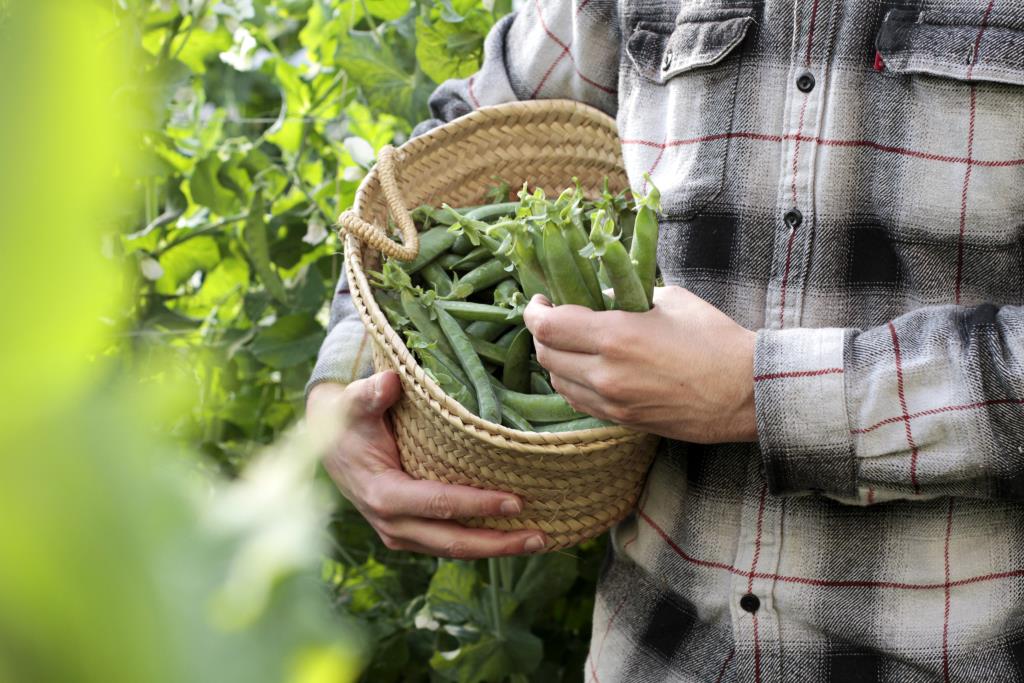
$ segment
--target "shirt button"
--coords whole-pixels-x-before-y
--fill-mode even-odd
[[[798,78],[796,82],[797,87],[801,92],[808,93],[812,91],[815,85],[815,78],[809,73],[803,73]]]
[[[740,600],[740,605],[743,610],[753,614],[760,608],[760,600],[756,595],[749,593],[742,596]]]
[[[798,228],[802,221],[802,213],[796,209],[791,209],[784,214],[784,222],[792,229]]]

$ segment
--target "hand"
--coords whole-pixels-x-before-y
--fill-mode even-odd
[[[392,372],[384,372],[346,386],[328,383],[319,384],[311,391],[307,406],[307,419],[319,442],[325,445],[324,466],[340,490],[370,522],[388,548],[448,557],[469,559],[535,552],[545,546],[545,538],[541,532],[527,530],[511,532],[468,528],[448,519],[481,516],[513,516],[522,512],[522,501],[515,495],[412,478],[402,470],[396,445],[384,417],[386,410],[398,400],[401,390],[398,376]]]
[[[679,286],[655,289],[654,306],[649,312],[593,311],[583,307],[568,305],[554,307],[542,296],[535,296],[526,309],[525,320],[534,337],[539,362],[551,372],[552,385],[577,410],[636,429],[679,440],[701,443],[757,441],[754,406],[753,361],[755,333],[743,328],[713,306]]]

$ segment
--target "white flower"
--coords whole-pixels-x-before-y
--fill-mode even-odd
[[[141,260],[139,264],[142,275],[149,281],[156,281],[162,278],[165,272],[162,266],[157,260],[150,257],[148,257]]]
[[[319,244],[325,240],[328,234],[326,227],[322,219],[318,216],[314,216],[309,222],[307,227],[307,231],[302,241],[311,245],[315,245]]]
[[[222,0],[213,7],[213,12],[217,14],[232,17],[240,21],[249,20],[255,18],[255,13],[253,0]]]
[[[367,169],[376,157],[372,146],[368,141],[360,137],[348,137],[344,139],[343,144],[355,163]]]
[[[256,55],[257,42],[254,36],[245,27],[239,27],[234,33],[234,43],[228,51],[220,53],[220,60],[240,71],[249,71],[256,67],[255,53]]]
[[[342,174],[342,180],[349,182],[357,182],[365,176],[365,171],[361,167],[355,166],[350,166],[345,168]]]

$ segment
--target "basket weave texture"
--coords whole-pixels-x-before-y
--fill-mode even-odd
[[[499,178],[518,188],[524,181],[554,196],[578,177],[586,195],[598,195],[606,178],[613,190],[627,187],[615,121],[603,113],[574,101],[548,100],[509,103],[480,109],[411,140],[381,158],[359,187],[353,209],[341,218],[345,233],[345,265],[354,303],[372,340],[375,370],[396,370],[403,386],[403,396],[391,411],[391,422],[404,469],[413,477],[516,493],[524,499],[524,513],[513,518],[488,517],[460,520],[467,525],[505,530],[538,529],[548,534],[548,551],[569,546],[599,534],[627,515],[634,507],[656,448],[657,437],[617,427],[551,434],[518,431],[480,419],[442,391],[421,368],[374,299],[367,272],[380,269],[380,248],[408,259],[411,253],[407,207],[446,202],[454,206],[478,204]],[[405,232],[404,246],[384,238],[389,214]]]

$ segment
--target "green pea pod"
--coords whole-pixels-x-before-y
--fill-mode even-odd
[[[547,380],[541,373],[535,372],[531,372],[530,377],[530,386],[532,394],[545,395],[550,395],[556,393]]]
[[[495,342],[499,346],[508,349],[511,345],[516,336],[522,328],[518,326],[503,333]]]
[[[438,263],[436,260],[428,264],[420,271],[420,275],[429,286],[441,296],[447,296],[452,292],[453,283],[451,278],[443,266]]]
[[[453,222],[452,218],[446,215],[443,211],[429,205],[421,205],[411,212],[412,217],[415,222],[426,225],[449,225]]]
[[[440,226],[431,229],[421,234],[418,254],[414,260],[400,264],[402,268],[408,275],[417,272],[429,263],[451,248],[457,236],[444,226]]]
[[[464,234],[458,234],[451,247],[450,251],[461,256],[468,254],[473,250],[474,246],[467,235],[463,233]]]
[[[649,303],[653,301],[653,290],[657,271],[656,256],[658,237],[658,213],[660,213],[660,193],[651,180],[649,174],[645,173],[644,177],[651,187],[646,196],[634,195],[636,202],[636,215],[632,242],[630,248],[630,257]]]
[[[603,210],[598,210],[592,218],[593,225],[590,237],[590,244],[582,251],[583,255],[592,258],[600,258],[615,294],[615,309],[633,312],[644,312],[651,308],[643,286],[626,249],[618,240],[614,234],[614,224]]]
[[[475,292],[483,290],[500,282],[508,277],[509,273],[505,270],[505,266],[499,259],[491,259],[459,278],[456,287],[459,293],[467,292],[462,296],[466,297]]]
[[[467,335],[473,348],[482,359],[501,365],[506,364],[507,353],[506,349],[494,343],[480,339],[471,335]]]
[[[450,345],[455,351],[455,357],[469,378],[477,399],[480,417],[488,422],[501,423],[501,408],[491,382],[492,378],[485,369],[468,336],[451,314],[440,305],[441,300],[434,302],[434,309],[439,324]]]
[[[435,362],[443,366],[446,373],[467,387],[472,389],[472,383],[456,359],[440,351],[436,348],[420,348],[416,350],[422,355],[430,355]]]
[[[519,278],[524,290],[525,295],[529,298],[538,293],[542,293],[549,296],[548,285],[537,251],[532,232],[525,221],[519,221],[510,225],[508,234],[502,244],[501,253],[511,260],[516,267],[515,275]]]
[[[436,263],[448,271],[452,270],[452,265],[463,258],[457,254],[451,253],[450,252],[441,255],[436,259]]]
[[[530,366],[529,361],[531,352],[533,348],[532,339],[529,330],[523,327],[515,336],[507,350],[502,376],[502,383],[510,390],[522,393],[530,393]]]
[[[467,212],[463,212],[465,218],[473,220],[486,221],[505,216],[514,214],[521,204],[518,202],[503,202],[500,203],[484,205]]]
[[[635,222],[638,215],[629,209],[624,209],[618,214],[617,221],[618,228],[620,232],[620,240],[627,248],[631,249],[635,231]]]
[[[482,245],[473,248],[458,261],[452,264],[451,269],[461,271],[471,270],[476,267],[492,258],[491,252],[487,246]]]
[[[411,289],[403,289],[401,293],[401,303],[406,316],[411,322],[413,326],[427,341],[436,345],[439,350],[449,355],[454,355],[454,350],[447,340],[440,326],[432,319],[428,310],[425,306]]]
[[[475,414],[478,410],[478,404],[469,384],[461,382],[457,377],[452,376],[450,368],[439,360],[437,356],[428,349],[421,349],[420,359],[425,369],[429,371],[442,390]]]
[[[494,388],[502,403],[532,423],[542,423],[563,422],[587,416],[574,410],[568,403],[565,398],[558,394],[544,395],[529,394],[511,391],[496,380],[492,378]]]
[[[580,275],[560,229],[554,221],[546,221],[541,230],[542,248],[540,252],[541,262],[552,298],[554,305],[569,304],[588,306],[588,298],[583,288]]]
[[[507,406],[503,404],[502,409],[502,424],[512,429],[531,432],[536,431],[534,427],[524,418]]]
[[[593,260],[587,258],[580,253],[589,243],[586,233],[580,225],[569,225],[566,229],[566,240],[582,280],[583,285],[588,293],[592,310],[605,310],[604,300],[596,266]]]
[[[534,431],[548,433],[555,433],[617,426],[610,422],[591,417],[581,418],[552,424],[540,425],[534,428]]]
[[[513,325],[519,325],[523,323],[522,310],[505,308],[490,305],[464,301],[444,300],[437,300],[436,305],[454,316],[463,320],[497,322]]]
[[[492,342],[500,338],[508,329],[509,325],[499,322],[474,321],[466,328],[466,332],[474,337],[485,341]]]

